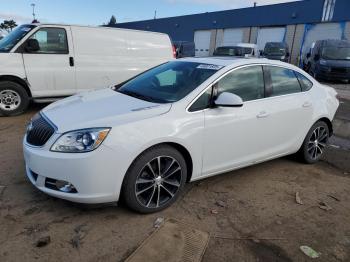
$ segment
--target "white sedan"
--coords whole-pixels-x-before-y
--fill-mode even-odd
[[[23,141],[27,175],[32,184],[49,195],[80,203],[97,203],[114,202],[122,198],[131,209],[143,213],[158,211],[169,206],[178,198],[186,183],[297,152],[306,163],[314,163],[320,159],[332,130],[332,121],[339,105],[335,90],[319,83],[297,67],[281,62],[264,59],[189,58],[165,63],[113,88],[83,93],[54,103],[44,109],[31,120]]]

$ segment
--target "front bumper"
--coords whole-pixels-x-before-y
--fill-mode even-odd
[[[320,68],[317,73],[318,77],[328,80],[350,80],[350,69],[344,70],[344,72],[340,71],[330,68]]]
[[[92,204],[115,202],[119,200],[119,194],[125,172],[118,169],[118,162],[117,157],[114,151],[108,147],[102,145],[94,151],[87,153],[59,153],[49,151],[49,147],[38,148],[32,147],[25,142],[27,138],[24,138],[23,142],[24,160],[25,158],[27,176],[33,185],[42,191],[52,196],[60,198],[74,202]],[[77,192],[73,193],[68,193],[53,189],[49,187],[47,182],[55,180],[66,181],[70,183],[75,187]]]

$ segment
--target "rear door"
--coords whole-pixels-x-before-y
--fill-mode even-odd
[[[29,53],[24,51],[23,56],[26,74],[34,96],[39,97],[54,97],[71,95],[75,93],[76,89],[73,47],[70,28],[69,26],[61,26],[57,27],[42,27],[30,36],[29,39],[37,39],[41,50]]]
[[[311,88],[312,84],[306,77],[299,73],[287,68],[276,66],[264,66],[264,71],[266,72],[267,86],[266,94],[267,98],[265,100],[264,111],[266,114],[267,124],[270,125],[269,130],[269,137],[271,137],[269,149],[269,155],[273,156],[274,155],[285,154],[297,150],[303,140],[308,129],[312,124],[313,105],[310,95],[307,91]]]

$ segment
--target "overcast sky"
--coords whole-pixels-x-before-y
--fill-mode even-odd
[[[0,20],[9,19],[13,19],[19,23],[29,23],[32,19],[32,10],[31,3],[35,3],[37,18],[42,22],[93,25],[99,25],[108,21],[112,14],[116,16],[118,22],[123,22],[148,19],[153,19],[155,10],[157,10],[157,18],[198,13],[253,6],[255,1],[259,5],[273,4],[286,2],[290,2],[293,0],[131,0],[127,1],[115,0],[58,0],[54,1],[48,0],[12,0],[8,1],[1,1],[0,16]]]

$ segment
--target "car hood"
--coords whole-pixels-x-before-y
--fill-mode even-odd
[[[331,67],[343,67],[350,68],[350,60],[329,60],[321,59],[323,60],[325,64],[324,65]]]
[[[85,92],[53,103],[42,110],[42,112],[57,128],[59,133],[61,133],[73,130],[95,127],[112,127],[130,122],[148,118],[163,114],[169,111],[171,107],[171,104],[160,104],[148,102],[119,93],[111,89],[101,89],[103,90]]]

